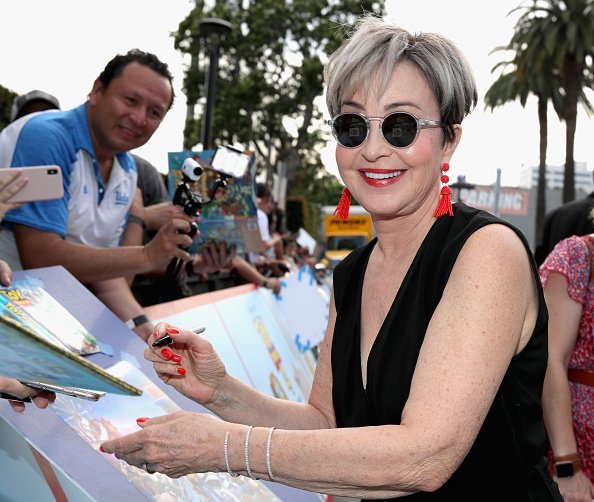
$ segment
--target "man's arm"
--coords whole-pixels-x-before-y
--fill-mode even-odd
[[[14,224],[13,230],[23,268],[35,268],[62,265],[81,282],[88,283],[145,272],[166,267],[173,257],[186,261],[190,259],[190,255],[183,248],[189,248],[193,240],[184,233],[189,231],[190,225],[186,220],[175,219],[167,225],[145,246],[126,246],[114,248],[100,248],[77,243],[63,239],[58,234],[42,231],[24,225]]]
[[[115,314],[124,322],[138,317],[144,315],[143,309],[137,302],[124,278],[119,278],[95,282],[89,285],[89,287],[96,297],[101,301]],[[153,323],[148,320],[132,329],[145,341],[153,334]]]

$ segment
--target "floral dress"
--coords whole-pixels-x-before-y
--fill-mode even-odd
[[[594,246],[594,236],[589,235],[580,237],[574,236],[565,239],[558,243],[541,266],[539,271],[543,287],[545,286],[550,272],[560,273],[566,277],[568,284],[568,293],[569,297],[582,305],[582,313],[577,340],[569,362],[569,367],[594,373],[594,280],[590,282],[590,267],[591,263],[587,240]],[[576,383],[570,381],[570,385],[574,430],[583,471],[594,483],[594,387]]]

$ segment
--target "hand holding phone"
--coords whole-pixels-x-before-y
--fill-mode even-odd
[[[21,175],[10,181],[4,188],[0,189],[0,197],[3,192],[12,188],[22,180],[27,179],[27,184],[7,199],[1,201],[5,203],[20,203],[55,199],[63,197],[63,184],[61,168],[56,165],[43,165],[41,166],[29,166],[14,168],[0,168],[0,179],[7,175],[4,173],[12,174],[17,170],[21,171]]]

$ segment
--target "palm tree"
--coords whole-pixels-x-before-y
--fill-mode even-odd
[[[532,0],[532,5],[522,5],[511,11],[524,10],[517,22],[514,35],[519,48],[523,47],[525,52],[521,57],[522,61],[532,66],[537,60],[549,62],[553,71],[558,72],[561,84],[561,92],[563,97],[561,116],[566,125],[566,151],[563,192],[563,203],[575,200],[575,186],[574,145],[578,102],[581,102],[590,114],[594,109],[583,92],[584,87],[592,87],[592,59],[594,55],[594,0]]]
[[[562,97],[559,90],[560,86],[560,78],[545,51],[539,51],[537,45],[527,45],[524,40],[537,38],[534,33],[541,29],[540,24],[536,22],[528,25],[516,25],[514,34],[508,45],[495,48],[491,53],[499,51],[510,51],[514,54],[511,61],[502,61],[493,67],[492,72],[501,70],[501,76],[490,86],[485,95],[485,108],[494,108],[519,99],[521,106],[525,107],[528,96],[533,93],[538,99],[538,113],[540,142],[539,147],[539,171],[537,187],[535,229],[536,227],[536,242],[540,242],[543,223],[546,210],[546,156],[548,137],[548,104],[550,99],[559,115],[561,113]],[[525,30],[529,31],[531,35],[526,34]]]

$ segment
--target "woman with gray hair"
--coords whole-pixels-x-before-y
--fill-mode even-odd
[[[517,229],[487,213],[450,201],[447,171],[462,134],[461,122],[477,103],[477,92],[472,72],[460,51],[442,35],[414,34],[372,16],[365,16],[342,47],[329,58],[326,73],[328,107],[333,118],[328,122],[337,141],[336,158],[345,189],[336,214],[346,218],[351,194],[372,215],[377,239],[351,253],[334,271],[329,321],[308,403],[287,402],[259,393],[229,374],[208,341],[187,330],[160,323],[150,341],[170,336],[174,343],[165,350],[150,347],[144,352],[162,380],[219,415],[182,412],[141,421],[139,432],[102,444],[102,449],[133,465],[175,477],[193,472],[220,471],[271,480],[311,491],[368,499],[519,501],[562,501],[544,460],[545,437],[540,399],[547,360],[546,345],[547,313],[537,271],[527,241]]]

